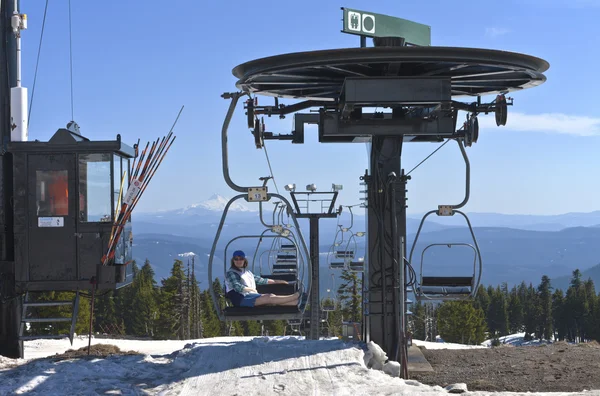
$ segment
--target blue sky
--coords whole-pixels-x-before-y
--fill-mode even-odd
[[[183,207],[206,199],[215,192],[230,198],[235,193],[224,183],[221,170],[220,132],[229,103],[219,96],[235,89],[232,67],[253,59],[282,53],[359,46],[358,36],[341,34],[341,6],[393,15],[432,26],[432,45],[486,48],[520,52],[546,59],[550,64],[545,85],[514,94],[515,105],[509,109],[507,127],[496,127],[491,116],[484,120],[478,143],[468,149],[472,170],[471,200],[464,209],[468,212],[548,214],[597,210],[599,206],[600,122],[597,94],[600,88],[594,65],[598,58],[600,1],[588,0],[526,0],[497,2],[461,1],[460,6],[448,1],[429,1],[426,8],[419,2],[377,1],[319,1],[203,2],[184,0],[158,1],[72,1],[73,35],[74,114],[83,134],[92,140],[113,139],[119,132],[128,143],[152,140],[166,135],[181,105],[186,105],[175,132],[178,137],[135,211],[150,211]],[[302,186],[313,182],[322,190],[328,190],[332,182],[345,185],[338,202],[346,205],[359,202],[359,179],[368,164],[365,144],[318,144],[316,128],[308,128],[304,145],[273,141],[266,142],[278,187],[290,182]],[[30,123],[30,139],[46,140],[71,119],[69,78],[68,1],[50,1]],[[452,142],[412,173],[408,188],[410,214],[462,201],[464,191],[464,167],[457,145]],[[264,151],[256,150],[240,103],[229,133],[231,178],[240,185],[258,185],[258,177],[269,174]],[[44,1],[22,1],[22,12],[27,13],[29,29],[23,33],[23,83],[31,92],[44,6]],[[404,148],[403,167],[409,170],[438,146],[433,144],[407,144]],[[280,134],[292,131],[292,117],[282,121],[266,119],[267,129]]]

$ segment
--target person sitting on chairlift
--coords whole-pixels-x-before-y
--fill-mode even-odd
[[[226,275],[226,296],[236,307],[251,307],[263,305],[293,306],[298,305],[299,293],[288,295],[262,294],[258,293],[256,289],[256,285],[274,284],[289,284],[284,280],[280,280],[268,279],[255,275],[247,269],[248,261],[243,251],[238,250],[233,253],[231,261],[231,266]]]

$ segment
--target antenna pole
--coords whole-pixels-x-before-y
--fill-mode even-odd
[[[23,344],[19,336],[22,308],[22,296],[17,296],[15,281],[13,224],[13,211],[11,203],[13,194],[13,163],[12,154],[6,152],[7,145],[11,140],[12,122],[11,88],[17,86],[19,77],[17,71],[18,67],[16,38],[12,31],[11,21],[13,14],[19,6],[19,1],[0,1],[0,40],[7,44],[0,53],[0,76],[2,76],[0,86],[0,107],[2,114],[0,126],[1,145],[0,154],[0,176],[1,180],[0,201],[2,208],[0,215],[0,355],[12,358],[23,358]]]

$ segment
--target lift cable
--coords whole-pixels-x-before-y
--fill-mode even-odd
[[[71,10],[71,0],[69,0],[68,7],[69,5],[69,45],[70,67],[70,79],[71,101],[71,120],[74,121],[74,110],[73,87],[73,68],[72,45],[72,33]]]
[[[439,150],[447,143],[453,139],[448,139],[435,150],[430,154],[423,160],[407,173],[406,176],[407,176],[416,169],[423,163]]]
[[[31,119],[31,112],[33,101],[34,96],[38,70],[43,38],[44,35],[46,18],[49,1],[50,0],[46,0],[46,2],[43,19],[42,24],[39,44],[36,64],[32,89],[29,107],[27,122],[28,127]]]
[[[263,146],[266,158],[270,173],[270,175],[273,181],[277,194],[280,194],[275,179],[272,169],[266,146],[266,145],[263,141]]]

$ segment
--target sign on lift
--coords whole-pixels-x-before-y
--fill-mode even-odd
[[[357,35],[373,37],[403,37],[408,44],[420,46],[431,46],[431,27],[429,26],[404,19],[365,11],[350,9],[342,7],[343,13],[343,28],[342,32]]]
[[[38,220],[38,227],[64,227],[64,218],[62,217],[39,217]]]

